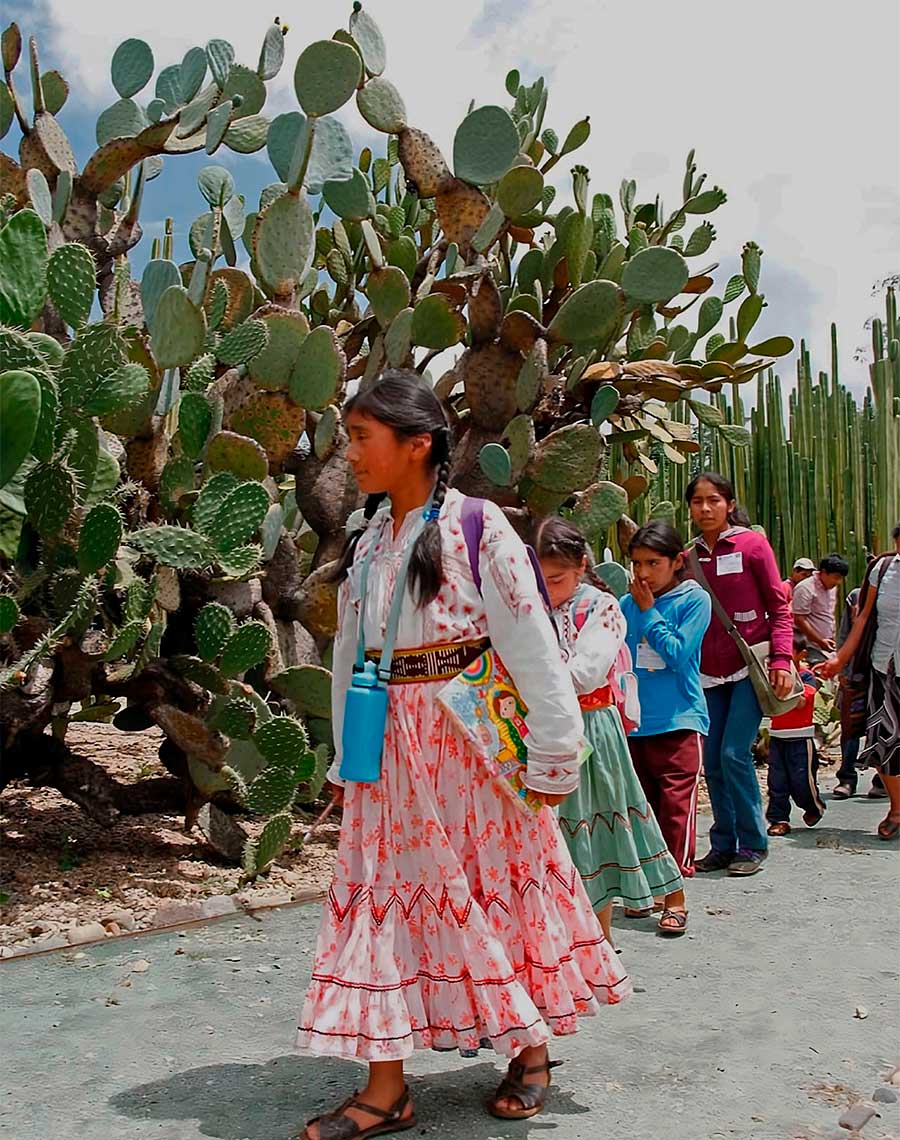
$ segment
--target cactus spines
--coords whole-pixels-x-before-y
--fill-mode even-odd
[[[194,634],[199,656],[203,661],[211,662],[221,653],[228,639],[234,631],[234,619],[232,613],[227,607],[215,602],[206,604],[198,613],[194,622]]]
[[[82,524],[78,540],[78,569],[84,574],[94,573],[103,567],[115,557],[122,537],[122,518],[117,508],[109,503],[99,503],[88,512]]]
[[[65,524],[76,504],[76,482],[72,469],[63,461],[53,460],[49,462],[37,463],[26,478],[23,497],[29,521],[42,536],[50,538],[60,536]]]
[[[271,636],[267,627],[262,622],[252,621],[241,625],[228,639],[221,655],[220,668],[225,677],[234,677],[260,664],[268,654],[271,644]]]
[[[328,719],[331,714],[331,691],[332,677],[329,670],[319,666],[307,665],[292,667],[273,677],[271,683],[273,689],[290,700],[295,710],[302,715]]]
[[[247,482],[237,486],[228,493],[215,517],[208,527],[206,532],[218,551],[226,553],[246,543],[259,529],[270,504],[269,494],[259,482]]]
[[[104,416],[125,411],[141,403],[149,393],[149,374],[143,365],[136,363],[129,363],[121,366],[108,375],[94,389],[83,404],[84,411],[89,415]]]
[[[205,480],[192,511],[192,520],[195,527],[205,533],[213,521],[221,505],[228,493],[238,485],[239,481],[236,475],[229,471],[220,471]]]
[[[225,334],[215,349],[216,358],[222,363],[231,366],[245,364],[265,349],[269,338],[267,325],[263,321],[252,319],[242,323]]]
[[[262,481],[269,474],[269,461],[264,448],[256,441],[232,431],[222,431],[215,435],[207,447],[206,462],[213,471],[227,471],[242,479],[251,479]]]
[[[244,853],[244,870],[248,876],[253,877],[262,873],[284,848],[290,837],[292,826],[292,816],[286,812],[274,816],[268,821],[257,839],[248,843]]]
[[[258,544],[250,544],[232,548],[217,554],[217,561],[226,579],[243,579],[255,571],[261,562],[263,557],[262,547]]]
[[[130,655],[145,631],[145,620],[134,620],[127,623],[116,632],[105,654],[104,659],[109,662],[118,661]]]
[[[295,718],[288,716],[276,716],[258,728],[254,735],[254,743],[269,765],[297,771],[300,764],[308,752],[309,744],[307,735],[301,723]]]
[[[80,329],[67,350],[59,374],[60,401],[63,408],[81,408],[107,376],[126,363],[126,344],[118,328],[105,324],[93,324]]]
[[[168,525],[146,527],[127,536],[128,543],[143,552],[150,555],[163,564],[182,570],[200,570],[210,565],[214,559],[214,552],[208,540],[203,536],[183,527]]]
[[[18,470],[31,449],[40,422],[41,404],[41,385],[33,374],[21,370],[12,370],[0,374],[0,488],[8,483]]]
[[[224,704],[209,720],[211,726],[231,738],[238,740],[248,740],[252,735],[257,723],[257,712],[255,706],[249,701],[243,698],[235,698]]]
[[[46,290],[46,275],[48,255],[46,230],[43,222],[33,210],[27,209],[15,213],[0,231],[0,323],[28,329],[43,307]]]
[[[89,318],[96,288],[96,266],[93,255],[85,246],[77,242],[67,242],[54,250],[49,259],[47,269],[47,286],[50,297],[59,314],[66,323],[76,329],[85,323]]]
[[[212,424],[212,410],[206,397],[200,392],[187,391],[183,394],[180,401],[178,413],[178,426],[182,447],[186,456],[195,459],[199,457],[206,443]]]
[[[214,356],[210,353],[197,358],[185,374],[182,384],[186,392],[203,392],[214,379],[216,369]]]

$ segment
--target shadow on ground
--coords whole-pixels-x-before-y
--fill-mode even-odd
[[[335,1106],[357,1086],[365,1073],[361,1067],[346,1060],[298,1057],[287,1055],[262,1064],[227,1064],[203,1066],[121,1091],[108,1101],[114,1111],[124,1117],[143,1121],[196,1121],[199,1134],[217,1140],[286,1140],[297,1135],[307,1119]],[[552,1121],[538,1119],[532,1122],[501,1121],[488,1116],[482,1105],[497,1086],[500,1073],[492,1063],[482,1063],[462,1070],[448,1071],[410,1080],[420,1126],[435,1135],[502,1140],[524,1140],[557,1127]],[[552,1090],[553,1115],[585,1114],[590,1110],[563,1090]]]

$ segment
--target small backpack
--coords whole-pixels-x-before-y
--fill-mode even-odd
[[[633,659],[627,644],[623,640],[607,679],[617,709],[626,735],[634,731],[640,724],[640,708],[637,678],[633,671]],[[597,595],[582,587],[577,595],[572,611],[572,619],[576,632],[580,632],[584,626],[597,601]]]

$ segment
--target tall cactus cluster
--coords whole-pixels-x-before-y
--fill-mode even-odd
[[[686,533],[690,527],[683,496],[691,474],[702,469],[719,470],[729,478],[754,524],[763,527],[785,571],[798,556],[817,558],[830,551],[842,551],[850,562],[850,580],[861,582],[868,554],[891,549],[891,532],[900,520],[900,347],[895,290],[885,290],[885,319],[872,322],[872,358],[869,366],[870,384],[860,405],[839,377],[837,326],[832,325],[830,370],[814,372],[808,347],[801,343],[795,384],[786,399],[781,380],[772,369],[758,375],[755,405],[747,412],[738,386],[712,395],[708,403],[696,406],[700,422],[695,432],[698,450],[693,469],[661,468],[633,510],[640,522],[650,517],[671,517]]]
[[[97,149],[80,171],[57,117],[69,89],[57,72],[40,72],[36,43],[30,42],[31,115],[16,84],[22,40],[15,24],[3,32],[0,135],[19,129],[18,159],[0,152],[0,645],[7,772],[26,776],[54,730],[58,744],[69,718],[111,718],[123,731],[156,723],[166,734],[160,757],[185,784],[189,818],[208,799],[224,795],[271,816],[262,840],[245,854],[249,874],[265,866],[288,836],[294,794],[317,795],[331,742],[328,662],[336,615],[330,569],[359,496],[347,463],[340,407],[350,385],[372,383],[386,367],[414,367],[446,403],[456,438],[452,483],[500,502],[516,521],[529,513],[569,512],[600,545],[615,526],[628,532],[630,506],[663,471],[686,471],[710,405],[697,396],[756,377],[793,346],[786,336],[756,341],[752,332],[765,303],[759,288],[761,250],[748,242],[739,273],[716,293],[710,216],[727,198],[688,158],[679,199],[669,210],[626,179],[617,194],[589,193],[589,170],[571,166],[571,202],[561,205],[550,173],[589,139],[588,117],[560,135],[547,124],[549,89],[509,72],[503,104],[471,108],[455,131],[451,167],[427,133],[410,124],[404,98],[386,75],[385,40],[370,14],[356,2],[346,28],[301,50],[293,72],[298,109],[265,117],[266,85],[284,64],[286,27],[275,21],[266,32],[256,66],[239,63],[233,45],[216,38],[159,70],[149,44],[128,39],[112,54],[111,77],[118,98],[97,119]],[[274,175],[255,203],[246,201],[228,168],[210,163],[198,175],[199,212],[177,257],[171,223],[137,281],[126,255],[140,239],[143,189],[179,153],[266,150]],[[357,152],[338,111],[351,101],[385,145]],[[734,443],[742,428],[715,427]],[[50,777],[64,788],[64,763]]]

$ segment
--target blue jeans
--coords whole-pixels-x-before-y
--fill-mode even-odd
[[[768,844],[762,806],[762,799],[753,759],[750,750],[759,729],[762,713],[750,680],[746,678],[704,690],[711,724],[704,745],[704,768],[714,819],[710,834],[712,851],[719,853],[732,853],[744,849],[767,851]]]

